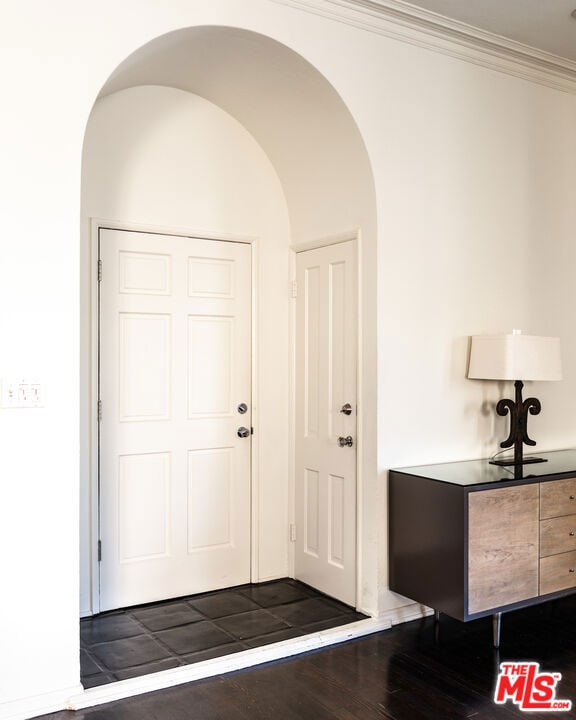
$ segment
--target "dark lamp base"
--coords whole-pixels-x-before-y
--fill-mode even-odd
[[[524,464],[531,464],[547,461],[543,458],[533,457],[523,458],[523,443],[533,447],[537,443],[529,438],[527,431],[528,414],[535,415],[539,414],[541,410],[541,405],[539,400],[535,398],[522,399],[523,381],[515,380],[515,401],[508,399],[501,399],[497,404],[496,409],[497,415],[504,416],[510,413],[510,430],[508,438],[499,444],[501,448],[514,447],[514,457],[500,460],[489,461],[493,464],[501,466],[514,466],[519,473]]]
[[[490,460],[488,464],[492,464],[500,466],[512,466],[545,462],[549,461],[547,458],[531,457],[527,457],[529,458],[524,458],[519,461],[515,461],[513,458],[498,460]]]

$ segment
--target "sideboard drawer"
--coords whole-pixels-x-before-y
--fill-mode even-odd
[[[576,551],[545,557],[540,560],[540,594],[543,595],[571,588],[576,587]]]
[[[540,494],[540,519],[569,515],[576,513],[576,477],[564,480],[559,480],[541,483]]]
[[[543,520],[540,523],[540,557],[546,557],[548,556],[571,551],[576,551],[576,515],[569,515],[561,517],[556,517]]]

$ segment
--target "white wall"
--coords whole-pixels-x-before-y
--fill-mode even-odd
[[[195,236],[257,238],[258,267],[257,288],[260,312],[256,330],[258,375],[256,429],[259,462],[258,531],[260,536],[257,581],[288,575],[288,387],[277,379],[288,377],[288,258],[289,225],[283,192],[274,169],[258,144],[236,120],[204,98],[173,88],[143,86],[111,94],[96,103],[89,122],[84,147],[82,184],[83,276],[89,278],[91,217],[145,228],[188,231]],[[90,564],[89,427],[87,422],[83,431],[81,541],[81,613],[91,612]],[[84,334],[84,387],[89,387],[89,336],[91,324],[89,282],[84,285],[82,324]]]
[[[560,269],[554,260],[555,271],[544,273],[543,258],[554,257],[553,247],[566,244],[574,211],[566,198],[575,180],[575,143],[567,128],[574,122],[575,98],[432,54],[424,66],[412,67],[409,87],[392,82],[388,88],[396,100],[393,116],[383,125],[384,134],[396,136],[387,156],[386,213],[383,223],[385,265],[382,269],[380,289],[383,312],[383,340],[388,346],[381,374],[382,390],[397,412],[382,414],[381,456],[388,465],[482,457],[495,451],[499,441],[507,436],[507,420],[481,416],[478,409],[484,399],[493,401],[514,388],[465,379],[469,334],[507,332],[516,327],[527,333],[561,335],[567,350],[573,342],[573,331],[564,307],[557,303],[553,277]],[[569,407],[554,384],[540,383],[527,387],[541,398],[546,411],[529,422],[540,449],[553,449],[574,441],[575,422],[569,418]],[[426,112],[414,112],[415,97]],[[401,302],[400,313],[386,311]],[[569,432],[561,432],[561,426],[568,420]],[[556,165],[562,147],[564,162]]]
[[[163,33],[189,26],[218,25],[244,27],[277,39],[303,55],[334,85],[358,123],[375,175],[378,216],[378,306],[373,295],[369,311],[374,321],[369,341],[374,360],[367,370],[367,393],[377,409],[370,426],[378,445],[378,476],[368,477],[363,512],[371,523],[366,542],[371,549],[363,559],[363,593],[380,596],[373,606],[377,611],[402,602],[386,592],[386,469],[394,465],[481,456],[495,448],[504,431],[478,412],[484,398],[497,399],[498,387],[464,380],[466,335],[521,327],[527,332],[560,334],[567,352],[566,382],[536,389],[545,409],[530,424],[541,449],[575,444],[576,418],[572,408],[572,368],[576,347],[572,310],[575,300],[572,279],[574,210],[571,191],[576,186],[575,97],[413,45],[264,0],[213,0],[193,3],[102,0],[89,6],[68,0],[27,3],[8,2],[0,30],[0,76],[2,87],[0,190],[3,201],[0,259],[0,377],[29,371],[41,377],[46,389],[46,409],[33,411],[0,411],[0,545],[3,551],[3,588],[0,604],[0,716],[61,705],[78,681],[78,616],[79,302],[79,220],[80,164],[83,135],[94,100],[109,74],[134,50]],[[27,650],[32,644],[50,648],[50,663]]]
[[[561,337],[564,375],[563,382],[531,384],[529,388],[542,400],[542,415],[530,419],[533,435],[540,445],[550,447],[572,447],[575,443],[573,400],[576,395],[576,328],[573,315],[576,304],[576,284],[573,279],[576,265],[576,244],[573,239],[576,226],[576,204],[573,200],[576,168],[576,139],[573,130],[576,125],[576,108],[573,97],[560,95],[552,100],[546,90],[541,90],[542,101],[532,115],[532,126],[542,131],[546,128],[546,136],[540,138],[531,157],[533,196],[529,238],[531,257],[527,282],[529,297],[529,314],[534,328],[546,328],[547,332]],[[538,430],[531,423],[538,419]]]

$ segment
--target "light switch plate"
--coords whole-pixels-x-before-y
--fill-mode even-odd
[[[23,408],[37,408],[43,406],[42,389],[41,383],[37,379],[32,380],[25,378],[5,378],[0,381],[0,408],[4,409]]]

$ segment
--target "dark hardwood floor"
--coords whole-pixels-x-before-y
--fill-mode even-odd
[[[65,712],[45,716],[46,720],[236,720],[461,720],[504,720],[514,718],[575,718],[575,709],[568,712],[524,713],[511,703],[494,705],[493,695],[498,663],[506,660],[539,662],[543,670],[562,673],[556,697],[576,701],[576,597],[571,597],[503,615],[501,650],[497,652],[491,648],[491,622],[489,618],[463,624],[442,615],[438,627],[432,618],[407,623],[377,634],[292,659],[201,681],[73,713]]]

